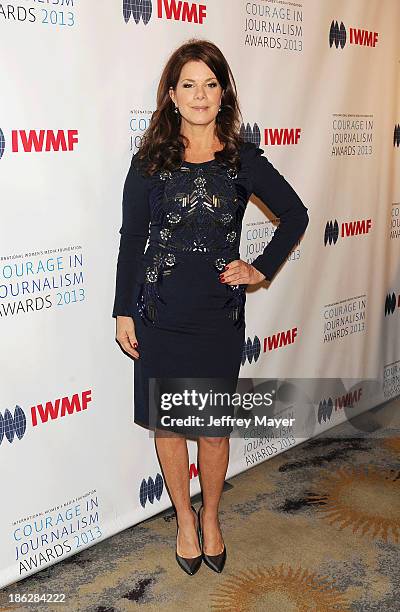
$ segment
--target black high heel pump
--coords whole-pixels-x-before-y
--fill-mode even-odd
[[[216,555],[208,555],[203,552],[203,536],[200,517],[200,512],[203,506],[201,506],[198,511],[199,538],[202,550],[202,556],[205,563],[209,568],[218,573],[222,572],[225,565],[227,555],[226,548],[225,544],[222,552]]]
[[[201,565],[202,561],[202,554],[196,557],[192,558],[186,558],[179,555],[176,550],[176,559],[178,564],[186,573],[190,575],[194,575],[199,569]],[[200,533],[199,524],[198,522],[197,533],[199,540],[200,545]],[[192,506],[190,507],[197,517],[196,509]],[[178,534],[179,526],[177,520],[177,536]]]

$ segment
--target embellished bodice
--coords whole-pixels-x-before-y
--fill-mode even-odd
[[[239,247],[243,218],[249,197],[253,193],[268,206],[269,211],[279,218],[279,224],[272,238],[251,264],[271,280],[307,227],[308,221],[307,210],[298,195],[284,177],[263,154],[263,150],[252,143],[243,143],[240,147],[240,169],[237,176],[233,169],[215,160],[197,164],[184,161],[177,170],[150,175],[143,174],[134,154],[124,187],[122,227],[117,269],[116,288],[113,316],[137,316],[137,307],[142,318],[154,323],[157,319],[157,309],[164,297],[171,296],[172,286],[176,291],[175,307],[180,297],[198,296],[186,291],[183,278],[191,279],[190,274],[181,274],[193,269],[203,274],[201,284],[208,293],[200,296],[209,305],[209,297],[217,296],[218,305],[223,303],[226,296],[227,307],[236,325],[243,317],[243,307],[246,285],[217,285],[219,274],[229,262],[240,258]],[[166,317],[175,309],[173,303],[162,310]],[[213,308],[219,307],[213,301]],[[185,310],[189,317],[193,314]]]
[[[159,181],[151,192],[150,197],[151,218],[150,233],[150,244],[157,244],[163,248],[167,248],[182,252],[217,253],[225,250],[231,252],[238,249],[240,241],[240,229],[245,207],[245,200],[240,201],[234,182],[236,175],[234,170],[225,168],[213,161],[200,164],[184,164],[175,172],[164,171],[159,173]]]
[[[242,222],[248,196],[236,181],[237,175],[235,170],[213,160],[198,164],[184,162],[177,171],[162,171],[155,177],[149,196],[151,213],[149,243],[145,256],[146,265],[144,281],[138,304],[142,317],[153,322],[157,320],[157,302],[160,298],[157,285],[162,281],[162,277],[171,273],[178,262],[184,259],[187,254],[196,254],[208,262],[214,269],[217,277],[228,262],[239,258],[239,247]],[[226,286],[228,299],[232,316],[237,322],[240,318],[239,306],[243,306],[244,285]],[[231,300],[236,294],[241,296],[241,300]]]

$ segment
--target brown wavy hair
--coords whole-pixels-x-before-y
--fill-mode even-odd
[[[174,105],[168,91],[172,87],[175,91],[183,66],[190,61],[203,61],[213,72],[223,91],[220,110],[216,117],[216,136],[224,147],[221,151],[215,152],[215,159],[239,169],[240,165],[239,152],[239,147],[242,141],[240,137],[240,130],[241,114],[237,98],[236,84],[230,68],[220,49],[208,40],[191,39],[174,51],[167,62],[161,76],[157,91],[157,110],[153,113],[149,126],[143,136],[141,145],[135,157],[141,168],[147,174],[152,175],[161,170],[174,170],[180,167],[184,159],[185,150],[189,140],[180,133],[181,115],[174,112]]]

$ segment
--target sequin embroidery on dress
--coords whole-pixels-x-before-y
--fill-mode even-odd
[[[213,268],[218,282],[219,274],[228,262],[239,258],[239,249],[241,225],[246,205],[245,194],[235,182],[237,175],[235,170],[213,161],[205,166],[190,167],[184,163],[177,171],[163,171],[158,174],[157,183],[151,193],[151,209],[150,238],[148,250],[152,253],[151,264],[146,267],[144,280],[141,286],[137,304],[139,312],[144,322],[156,323],[158,317],[158,302],[165,304],[159,289],[164,276],[175,273],[186,253],[198,252]],[[224,306],[236,327],[244,324],[245,285],[226,285],[227,298]]]

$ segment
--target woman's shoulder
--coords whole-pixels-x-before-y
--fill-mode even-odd
[[[240,163],[240,169],[239,176],[252,184],[254,177],[260,174],[265,174],[267,168],[265,167],[266,157],[263,158],[264,150],[252,142],[242,142],[239,147]]]
[[[134,179],[144,187],[148,188],[154,181],[158,177],[157,173],[152,175],[147,173],[145,165],[143,161],[139,156],[139,151],[136,151],[133,155],[131,159],[130,168],[130,173],[133,175]]]
[[[133,155],[131,159],[131,166],[133,170],[144,178],[146,178],[146,175],[143,164],[139,157],[139,151],[136,151]]]

